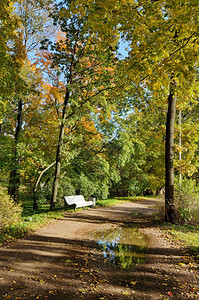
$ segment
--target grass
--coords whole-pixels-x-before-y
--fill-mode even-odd
[[[189,248],[192,254],[199,258],[199,226],[187,225],[179,225],[171,224],[165,226],[168,233],[169,233],[178,240],[182,242],[183,244]]]
[[[103,200],[97,200],[96,204],[99,206],[105,207],[109,207],[113,206],[126,202],[131,202],[140,201],[149,200],[153,198],[157,198],[160,196],[147,196],[149,197],[143,196],[133,196],[129,197],[117,197],[109,199]]]
[[[158,203],[157,207],[158,213],[153,215],[152,217],[152,221],[156,223],[161,228],[169,234],[175,239],[183,244],[184,246],[188,247],[189,251],[195,256],[199,259],[199,224],[194,225],[184,224],[176,224],[164,223],[164,198],[162,201]]]
[[[23,210],[20,222],[16,224],[9,226],[5,226],[2,228],[0,228],[0,244],[6,243],[7,242],[11,242],[18,238],[22,238],[23,237],[28,233],[44,226],[49,223],[64,216],[65,209],[59,207],[56,209],[52,211],[50,211],[49,206],[51,205],[41,205],[39,209],[35,211],[32,207],[31,199],[25,199],[22,206]]]
[[[6,242],[11,242],[17,238],[21,238],[22,237],[28,233],[37,229],[63,216],[63,212],[61,211],[49,211],[45,213],[40,213],[36,212],[35,214],[31,214],[30,216],[22,217],[20,221],[16,224],[9,226],[4,226],[4,227],[0,229],[0,244],[2,244]]]
[[[105,200],[97,200],[96,203],[97,206],[105,207],[109,207],[114,206],[122,202],[120,201],[122,200],[114,199],[107,199]]]

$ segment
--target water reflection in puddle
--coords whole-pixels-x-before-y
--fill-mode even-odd
[[[135,228],[123,227],[119,227],[121,228],[116,228],[98,233],[97,234],[98,243],[102,249],[104,257],[114,264],[123,268],[128,268],[137,265],[145,260],[145,256],[144,252],[148,244],[148,240],[146,236],[140,232]]]

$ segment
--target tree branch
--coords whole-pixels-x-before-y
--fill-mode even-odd
[[[35,194],[37,191],[38,185],[43,174],[48,170],[54,165],[55,165],[56,161],[55,161],[47,167],[42,171],[41,172],[35,184],[34,188],[33,192],[34,191]]]
[[[186,47],[186,46],[194,35],[195,35],[195,31],[191,36],[183,40],[183,42],[186,41],[186,43],[182,45],[177,49],[168,55],[172,56],[173,55],[185,47]]]
[[[116,135],[115,137],[110,140],[110,141],[105,144],[103,144],[101,148],[97,151],[95,153],[92,157],[91,155],[91,158],[85,162],[83,163],[85,164],[89,162],[96,156],[97,156],[97,154],[101,153],[103,149],[109,145],[110,143],[116,139]]]
[[[105,88],[99,91],[93,95],[85,99],[81,104],[82,105],[78,105],[80,106],[74,110],[76,111],[74,111],[68,115],[65,119],[66,120],[70,118],[72,116],[83,107],[83,105],[89,101],[91,99],[100,94],[100,93],[109,89],[113,89],[110,87],[106,87],[108,88]]]

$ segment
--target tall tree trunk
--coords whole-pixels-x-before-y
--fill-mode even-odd
[[[19,162],[18,153],[17,149],[19,137],[20,133],[22,129],[22,112],[23,104],[21,99],[19,100],[18,100],[17,119],[16,129],[15,136],[13,151],[13,155],[11,165],[10,177],[9,182],[8,192],[15,202],[18,202],[19,200],[19,189],[20,181]]]
[[[61,165],[61,157],[63,140],[64,136],[64,132],[66,115],[66,111],[70,95],[68,90],[66,90],[63,109],[61,122],[60,129],[59,138],[57,148],[56,158],[55,173],[54,177],[53,186],[52,192],[50,209],[53,210],[55,207],[57,196],[58,186],[60,173]]]
[[[173,77],[171,80],[170,87],[170,93],[168,99],[168,110],[167,114],[166,133],[165,159],[165,221],[173,223],[176,219],[176,215],[174,203],[174,172],[173,159],[174,155],[173,151],[174,135],[174,124],[175,120],[176,104],[176,90],[177,84]]]

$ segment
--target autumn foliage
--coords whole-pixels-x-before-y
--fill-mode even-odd
[[[1,33],[0,50],[0,129],[1,179],[8,188],[15,201],[19,200],[21,186],[37,200],[49,203],[50,197],[53,204],[62,199],[64,194],[82,193],[87,196],[94,194],[98,197],[139,195],[146,192],[157,193],[164,188],[166,181],[166,191],[172,191],[172,195],[166,192],[166,207],[175,206],[174,200],[175,188],[173,178],[191,179],[198,183],[198,132],[199,128],[198,113],[198,6],[195,0],[185,1],[144,1],[140,4],[136,1],[87,1],[83,0],[61,1],[52,6],[50,1],[14,1],[2,0],[0,6],[0,29]],[[171,118],[169,105],[173,103],[175,98],[176,104],[173,108],[173,123],[165,122]],[[165,153],[165,147],[172,132],[172,137]],[[168,189],[167,182],[173,187]]]

